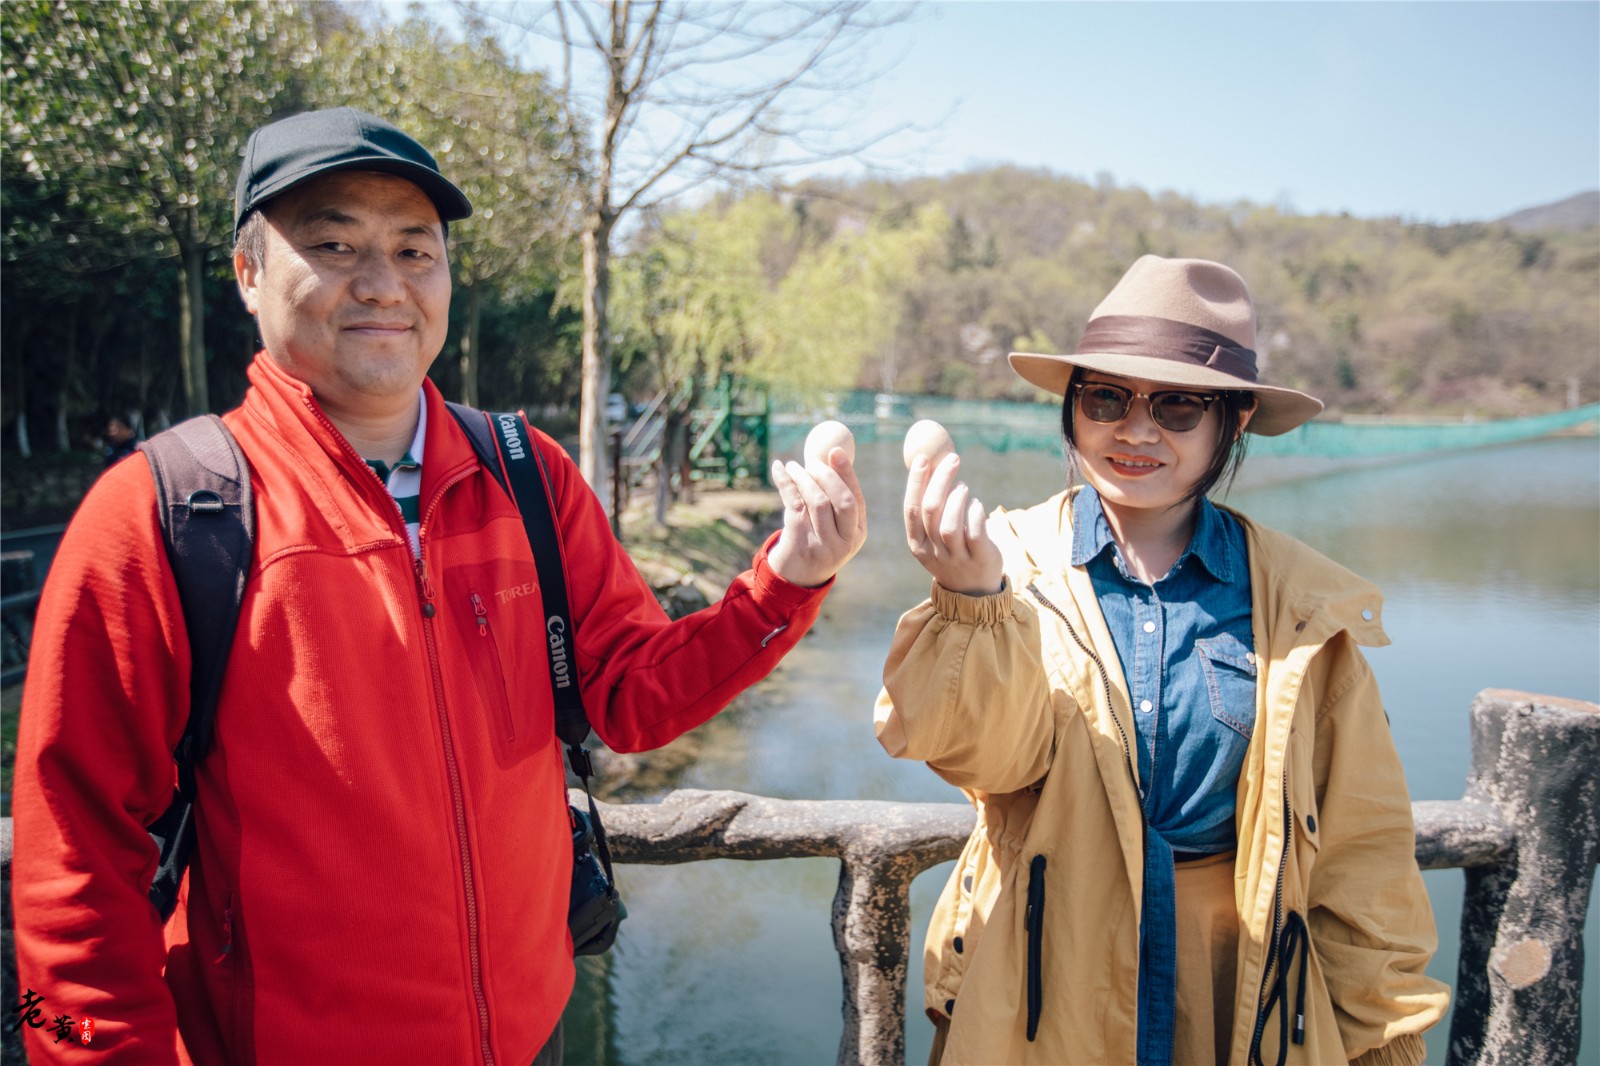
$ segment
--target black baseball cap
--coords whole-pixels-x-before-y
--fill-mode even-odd
[[[299,113],[258,128],[249,137],[236,185],[234,239],[247,215],[271,199],[312,178],[339,170],[359,170],[391,173],[413,182],[432,200],[443,223],[470,217],[473,207],[460,189],[443,177],[432,155],[419,142],[384,120],[349,107]]]

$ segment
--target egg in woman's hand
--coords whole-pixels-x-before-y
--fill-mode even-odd
[[[953,439],[947,430],[936,421],[924,419],[912,424],[906,435],[903,450],[903,460],[908,471],[917,455],[927,456],[930,466],[938,464],[943,457],[954,450]]]
[[[807,436],[803,451],[805,465],[811,469],[828,469],[828,459],[834,448],[842,448],[853,463],[855,456],[855,441],[851,430],[841,422],[834,420],[827,420],[817,424]]]

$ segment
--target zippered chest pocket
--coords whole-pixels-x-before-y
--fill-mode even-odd
[[[445,616],[469,677],[447,678],[446,697],[464,728],[482,728],[500,765],[508,765],[546,747],[555,734],[546,660],[547,651],[538,638],[542,635],[542,613],[537,584],[499,580],[496,573],[480,571],[445,577]]]
[[[470,589],[469,599],[478,637],[477,654],[473,656],[474,667],[484,699],[491,713],[491,727],[495,729],[501,742],[513,748],[517,738],[516,720],[511,712],[509,698],[504,681],[505,672],[497,636],[491,623],[487,606],[480,590]]]
[[[1208,698],[1214,719],[1249,740],[1252,734],[1256,713],[1257,661],[1252,651],[1236,637],[1226,633],[1196,640],[1195,645],[1204,675]]]

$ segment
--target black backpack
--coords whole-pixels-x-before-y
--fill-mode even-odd
[[[190,640],[192,662],[190,715],[174,753],[179,779],[171,805],[148,829],[160,852],[160,861],[149,897],[164,920],[171,915],[193,848],[194,768],[210,749],[216,705],[242,602],[256,529],[248,464],[235,439],[216,415],[194,417],[141,443],[155,482],[159,517]],[[557,734],[566,747],[568,761],[588,797],[588,812],[569,806],[575,856],[568,918],[576,955],[601,954],[611,946],[626,909],[616,891],[609,850],[589,785],[594,768],[584,745],[590,730],[571,660],[572,621],[560,544],[543,457],[526,432],[520,414],[491,414],[450,402],[446,406],[467,435],[482,465],[492,473],[522,514],[539,576],[548,628],[568,634],[567,656],[549,655]]]

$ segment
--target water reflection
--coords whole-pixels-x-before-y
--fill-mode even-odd
[[[1247,465],[1229,501],[1259,521],[1295,535],[1378,583],[1386,591],[1385,626],[1394,644],[1370,653],[1415,798],[1459,798],[1468,762],[1467,706],[1481,688],[1506,687],[1600,701],[1600,441],[1579,437],[1403,462],[1393,461],[1304,479],[1312,464],[1270,460]],[[569,1015],[568,1063],[831,1063],[839,1038],[841,983],[828,923],[838,864],[821,859],[620,869],[631,914],[605,980],[590,959]],[[896,619],[928,593],[928,579],[904,548],[900,517],[904,473],[897,443],[862,444],[857,458],[871,510],[869,543],[841,578],[818,625],[773,676],[734,709],[696,731],[697,753],[676,779],[682,786],[737,789],[782,797],[958,801],[958,794],[920,765],[887,759],[872,738],[870,709]],[[1040,452],[986,453],[964,453],[964,475],[986,504],[1022,507],[1045,497],[1066,482],[1064,459]],[[920,1012],[920,938],[949,868],[926,872],[912,887],[914,942],[907,1035],[908,1062],[925,1061],[931,1031]],[[1454,981],[1462,876],[1458,870],[1427,874],[1442,939],[1433,974]],[[1589,1050],[1596,1041],[1595,949],[1588,952],[1584,1022]],[[1445,1025],[1431,1033],[1429,1061],[1444,1059]],[[1600,939],[1593,901],[1588,935]]]

